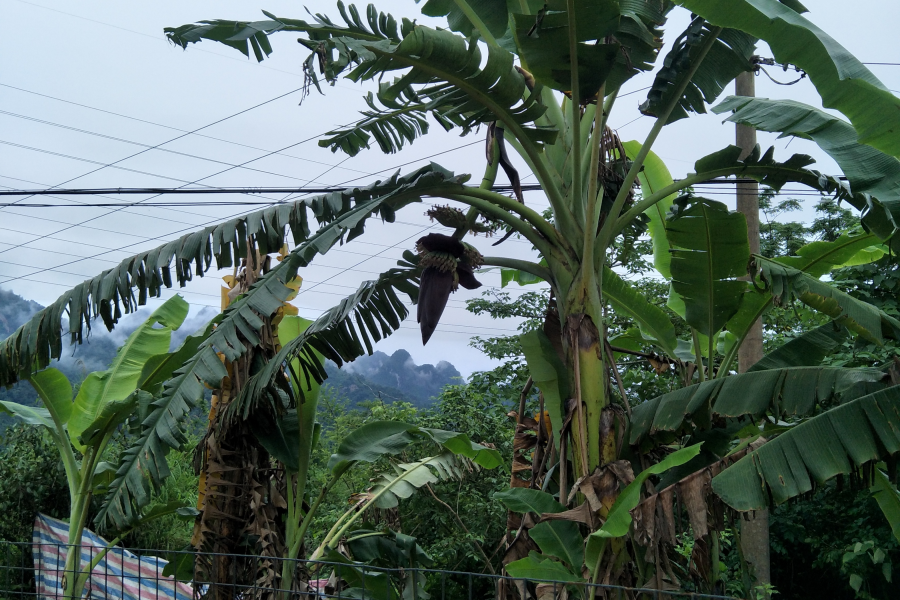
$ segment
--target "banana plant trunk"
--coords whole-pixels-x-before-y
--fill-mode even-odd
[[[280,580],[276,562],[283,556],[284,532],[280,511],[284,508],[284,480],[272,467],[269,454],[256,439],[248,421],[229,415],[229,406],[239,395],[256,368],[272,357],[277,350],[271,320],[264,317],[257,344],[243,339],[246,350],[238,360],[226,363],[227,375],[213,396],[207,433],[197,448],[195,465],[200,475],[199,513],[191,543],[200,554],[209,553],[208,559],[196,561],[197,578],[211,583],[210,597],[216,600],[234,600],[244,585],[253,585],[260,597],[273,599]],[[269,257],[258,253],[249,239],[247,257],[234,277],[225,279],[231,289],[223,289],[223,312],[233,299],[246,292],[268,268]],[[246,548],[247,539],[255,540],[253,548]],[[256,554],[254,561],[240,556],[249,554]]]

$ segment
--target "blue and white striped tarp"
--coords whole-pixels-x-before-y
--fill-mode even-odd
[[[192,600],[193,592],[190,585],[178,582],[173,577],[163,577],[162,571],[168,561],[152,556],[140,557],[120,547],[113,547],[92,571],[85,588],[85,594],[93,600]],[[68,532],[68,524],[39,513],[35,520],[33,532],[33,554],[37,592],[40,599],[63,599],[63,575],[70,578],[73,574],[64,574]],[[85,528],[83,533],[80,570],[85,569],[101,550],[108,547],[110,543]]]

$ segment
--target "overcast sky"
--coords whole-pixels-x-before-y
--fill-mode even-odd
[[[454,171],[481,174],[484,164],[481,132],[463,139],[434,125],[430,135],[395,155],[382,155],[376,148],[351,159],[316,146],[319,135],[354,118],[366,88],[348,81],[307,97],[300,106],[304,50],[296,42],[296,34],[284,33],[271,37],[275,52],[261,65],[222,45],[205,42],[184,51],[167,43],[162,28],[211,18],[262,19],[261,8],[283,17],[305,18],[304,4],[277,0],[120,2],[93,0],[79,2],[0,0],[4,34],[0,40],[0,185],[6,188],[83,187],[274,186],[362,184],[402,169],[405,173],[432,160]],[[51,208],[0,207],[0,286],[45,305],[54,301],[63,291],[131,256],[200,227],[248,211],[239,207],[129,208],[78,208],[84,202],[136,202],[150,196],[30,198],[55,205]],[[441,231],[423,215],[426,205],[412,205],[398,215],[399,223],[386,227],[372,221],[363,238],[326,254],[301,273],[305,281],[296,302],[302,314],[313,318],[358,287],[359,282],[395,265],[400,254],[428,231]],[[413,317],[377,349],[387,352],[406,347],[418,363],[450,361],[466,376],[491,364],[468,344],[470,336],[511,333],[516,323],[475,317],[464,310],[464,300],[480,293],[461,290],[452,297],[437,332],[424,349]],[[894,40],[896,2],[877,0],[847,2],[808,0],[809,17],[864,62],[900,62]],[[654,148],[677,178],[691,171],[695,160],[734,141],[733,127],[712,114],[681,121],[665,129]],[[646,92],[628,93],[651,85],[652,74],[633,79],[623,87],[611,121],[623,140],[643,140],[652,124],[636,110]],[[794,99],[820,106],[817,94],[807,79],[786,88],[761,75],[757,80],[757,96]],[[811,143],[759,134],[764,147],[775,144],[780,161],[797,151],[812,154],[823,172],[838,174],[837,166]],[[220,274],[212,273],[179,291],[197,309],[219,306]],[[392,0],[376,4],[382,10],[440,26],[442,22],[421,16],[414,1]],[[495,250],[481,237],[474,242],[487,254],[521,257],[530,253],[530,245],[513,238]],[[900,91],[900,67],[873,65],[869,68],[890,88]],[[688,15],[679,9],[666,27],[670,40],[686,26]],[[169,201],[246,200],[248,196],[169,196]],[[340,18],[332,2],[315,1],[305,6]],[[540,210],[548,205],[540,193],[528,193],[528,204]],[[479,275],[487,288],[499,285],[499,274],[492,272]],[[792,81],[797,74],[769,70],[780,81]],[[721,193],[711,197],[733,203],[732,197]],[[809,215],[815,198],[803,196],[809,207],[804,214]],[[533,180],[520,162],[525,183]],[[763,45],[757,53],[771,56]]]

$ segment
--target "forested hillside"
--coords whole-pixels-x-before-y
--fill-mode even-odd
[[[461,373],[451,364],[443,360],[436,365],[417,365],[406,350],[398,350],[390,356],[382,352],[360,358],[341,370],[331,363],[326,366],[329,376],[326,386],[336,397],[345,398],[349,406],[356,406],[365,401],[378,400],[389,402],[400,400],[422,407],[432,405],[445,385],[463,383]],[[121,326],[111,334],[101,326],[94,329],[83,345],[68,347],[63,358],[52,366],[60,369],[73,382],[80,382],[89,372],[105,369],[115,355],[118,346],[146,316],[142,313],[123,317]],[[35,313],[43,307],[10,291],[0,289],[0,339],[6,338]],[[173,345],[180,344],[185,336],[204,326],[214,313],[211,309],[204,309],[193,315],[173,336]],[[0,389],[0,400],[9,400],[30,405],[34,404],[35,395],[29,383],[23,381],[8,389]],[[4,429],[13,419],[7,415],[0,413],[0,430]]]

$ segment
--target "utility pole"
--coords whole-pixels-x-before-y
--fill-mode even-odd
[[[756,511],[751,519],[741,519],[740,527],[742,555],[751,568],[754,587],[771,584],[769,537],[769,515],[768,510]],[[737,210],[746,216],[750,253],[758,253],[760,248],[759,189],[757,182],[743,183],[737,183]],[[739,349],[738,362],[738,371],[742,374],[763,357],[763,343],[762,320],[757,320],[752,326]],[[736,128],[736,145],[742,149],[741,158],[745,158],[753,149],[757,142],[756,130],[751,127],[738,124]],[[735,94],[739,96],[755,96],[755,72],[740,73],[735,82]]]

